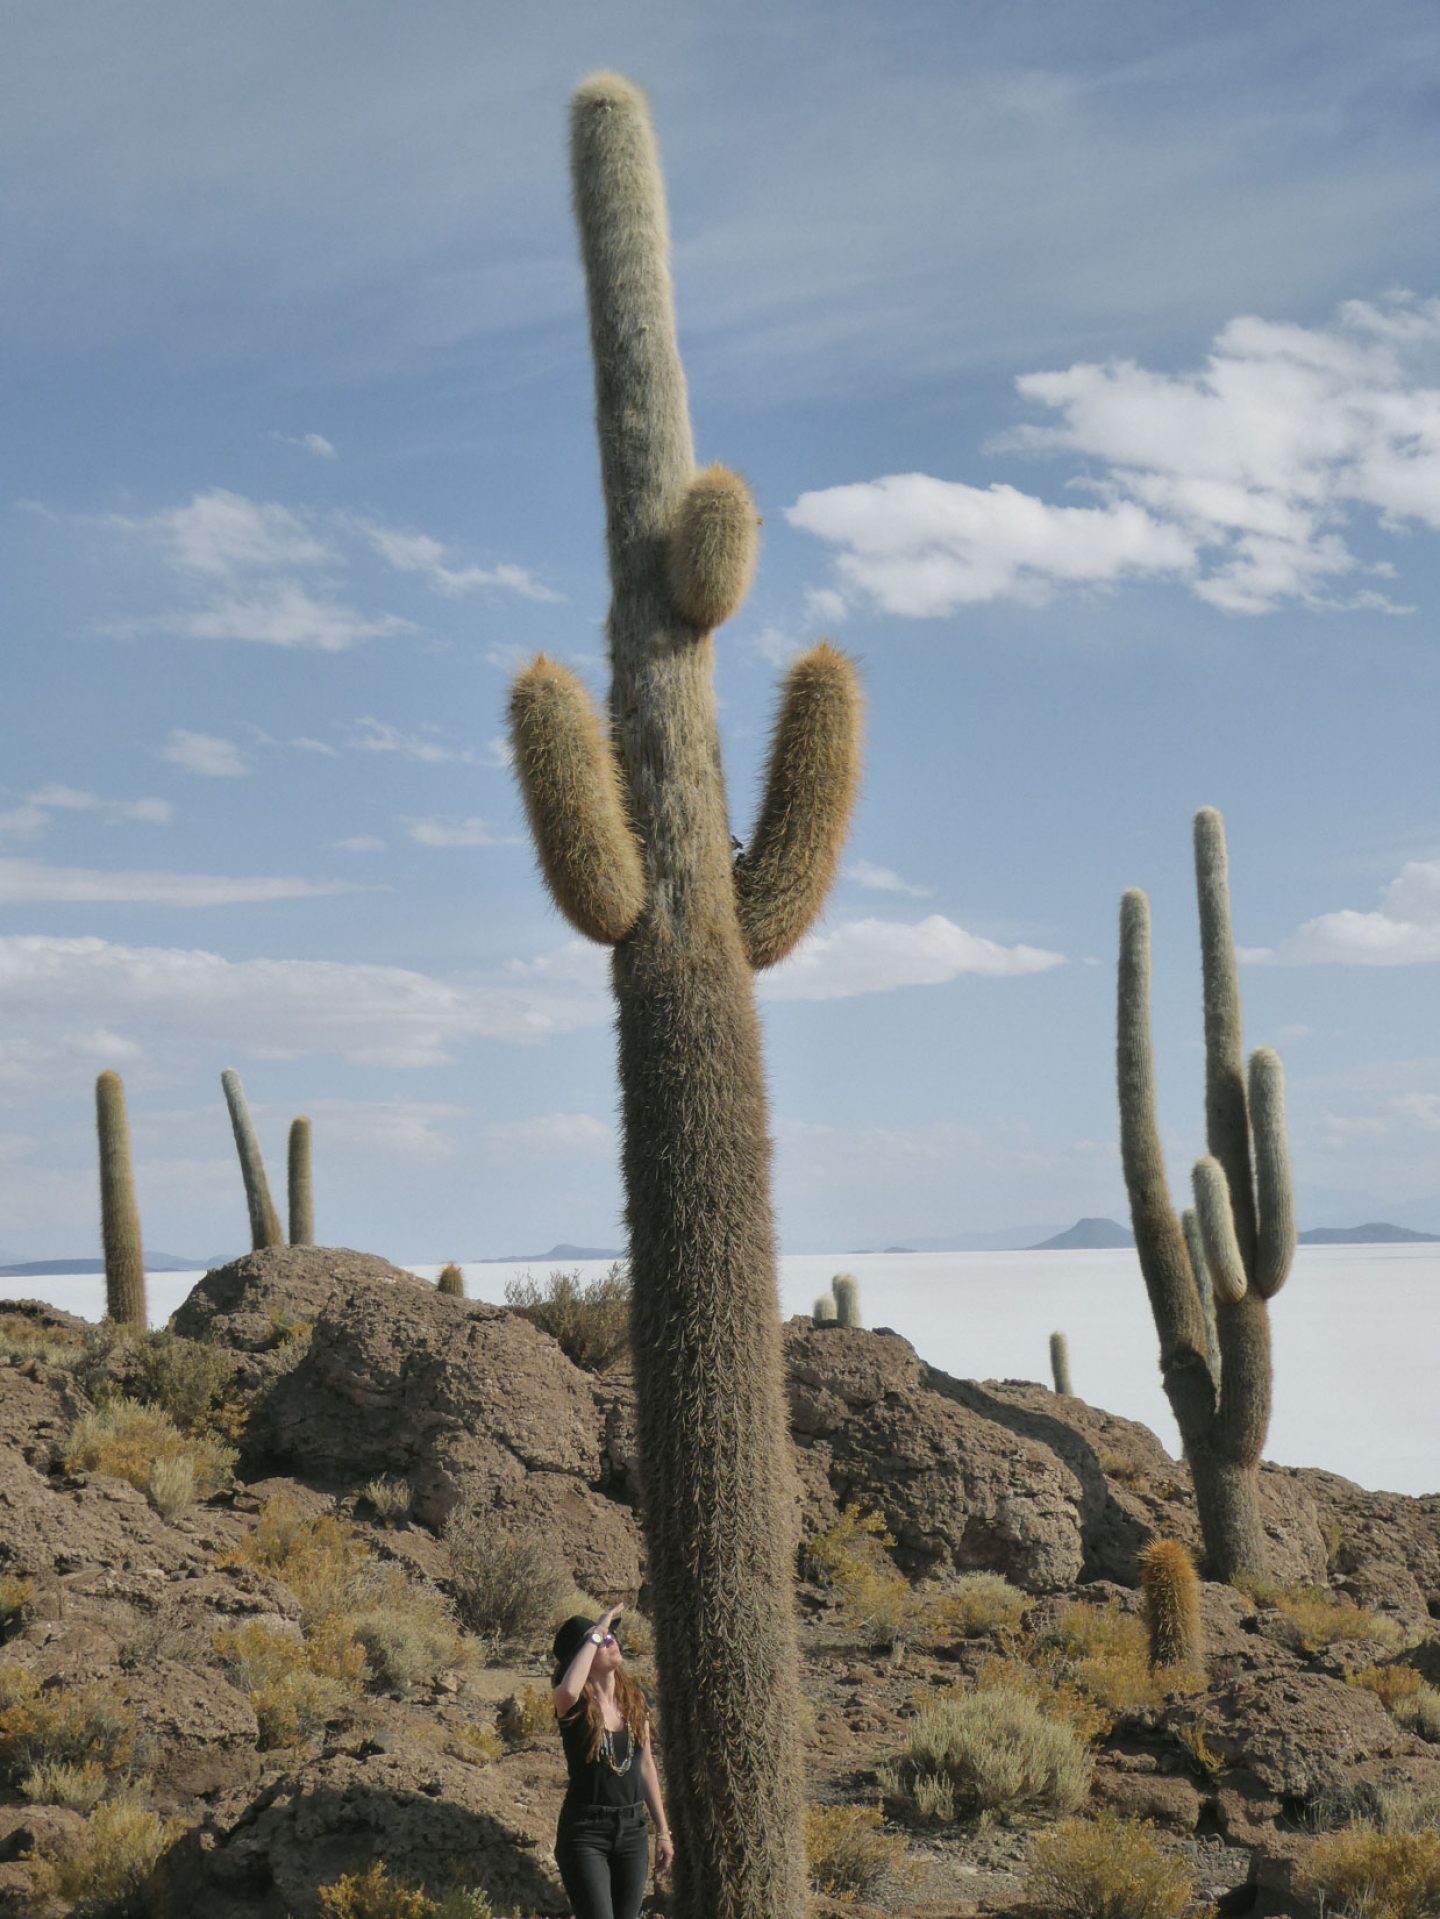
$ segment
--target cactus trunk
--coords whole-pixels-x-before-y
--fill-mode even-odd
[[[1054,1389],[1057,1394],[1069,1396],[1073,1394],[1067,1336],[1061,1331],[1055,1331],[1050,1335],[1049,1348]]]
[[[122,1080],[109,1070],[98,1076],[96,1087],[102,1234],[105,1268],[107,1317],[143,1331],[147,1326],[144,1259],[127,1114]]]
[[[241,1168],[251,1232],[252,1250],[285,1244],[284,1233],[270,1193],[260,1148],[238,1073],[227,1067],[221,1077]]]
[[[288,1175],[289,1243],[293,1245],[314,1245],[314,1231],[311,1121],[302,1115],[292,1122],[288,1142]]]

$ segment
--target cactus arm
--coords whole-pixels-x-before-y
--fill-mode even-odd
[[[241,1167],[254,1250],[283,1245],[285,1241],[280,1219],[271,1198],[260,1148],[238,1073],[227,1067],[221,1077]]]
[[[1293,1260],[1297,1236],[1289,1158],[1286,1135],[1283,1066],[1276,1052],[1262,1047],[1251,1056],[1249,1086],[1251,1123],[1253,1128],[1258,1209],[1258,1238],[1255,1271],[1255,1289],[1266,1299],[1273,1297],[1283,1284]]]
[[[1162,1375],[1187,1447],[1198,1441],[1213,1410],[1214,1389],[1208,1365],[1204,1318],[1182,1231],[1170,1198],[1157,1117],[1150,1019],[1150,929],[1148,899],[1141,889],[1131,889],[1122,900],[1118,1004],[1118,1080],[1122,1158],[1140,1264],[1160,1341]]]
[[[802,656],[790,669],[772,741],[764,799],[753,838],[734,866],[740,924],[752,966],[759,970],[774,964],[794,949],[815,920],[830,889],[851,816],[859,777],[862,701],[858,677],[850,658],[825,643]]]
[[[743,601],[754,574],[759,519],[747,487],[738,476],[717,464],[696,475],[681,500],[669,533],[670,584],[676,611],[699,632],[710,632],[733,616]]]
[[[1223,1168],[1217,1158],[1207,1157],[1196,1162],[1193,1172],[1193,1186],[1202,1247],[1217,1303],[1217,1313],[1244,1298],[1248,1290],[1248,1280],[1241,1256],[1231,1202],[1231,1191]]]
[[[644,907],[645,879],[639,846],[628,821],[618,765],[587,691],[571,672],[540,655],[514,682],[509,705],[515,763],[542,874],[554,901],[580,933],[602,944],[615,944],[630,932]]]
[[[1224,821],[1217,809],[1206,807],[1197,812],[1194,824],[1194,845],[1202,956],[1206,1066],[1206,1120],[1209,1154],[1222,1165],[1230,1190],[1235,1236],[1245,1273],[1253,1272],[1256,1249],[1256,1210],[1243,1053],[1243,1021],[1232,929]]]
[[[1207,1264],[1197,1214],[1192,1206],[1182,1212],[1182,1226],[1193,1275],[1205,1322],[1207,1357],[1212,1378],[1218,1390],[1221,1377],[1221,1364],[1218,1340],[1214,1291]]]
[[[313,1191],[311,1149],[311,1123],[308,1117],[300,1116],[293,1121],[289,1132],[287,1165],[288,1177],[289,1243],[293,1245],[314,1245]]]
[[[97,1125],[101,1198],[101,1219],[108,1317],[143,1331],[148,1326],[142,1237],[135,1187],[130,1135],[123,1085],[119,1075],[107,1070],[96,1081]]]

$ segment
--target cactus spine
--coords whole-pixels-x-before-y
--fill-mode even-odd
[[[1295,1242],[1280,1060],[1270,1049],[1258,1049],[1244,1074],[1239,988],[1231,930],[1223,821],[1208,807],[1195,817],[1195,849],[1204,981],[1208,1155],[1194,1167],[1195,1223],[1187,1235],[1171,1204],[1158,1128],[1150,1031],[1150,940],[1148,900],[1137,888],[1122,901],[1118,1007],[1118,1069],[1122,1154],[1139,1257],[1160,1341],[1161,1376],[1180,1428],[1212,1574],[1223,1579],[1266,1576],[1265,1538],[1259,1504],[1259,1464],[1270,1416],[1271,1374],[1268,1304],[1288,1274]],[[1213,1297],[1215,1359],[1207,1322],[1207,1294]]]
[[[1190,1551],[1178,1540],[1156,1539],[1139,1556],[1144,1614],[1148,1631],[1151,1668],[1180,1667],[1200,1668],[1203,1662],[1203,1634],[1200,1581]]]
[[[100,1073],[96,1083],[97,1128],[99,1156],[102,1236],[105,1267],[107,1317],[143,1331],[147,1326],[144,1258],[123,1082],[114,1071]]]
[[[864,1326],[860,1308],[858,1280],[851,1274],[836,1274],[831,1282],[831,1294],[835,1302],[837,1322],[844,1327],[860,1329]]]
[[[448,1296],[464,1298],[463,1274],[459,1265],[454,1263],[447,1263],[441,1270],[437,1279],[437,1288],[439,1292]]]
[[[312,1127],[308,1117],[301,1116],[292,1121],[288,1141],[288,1177],[289,1243],[293,1245],[314,1245],[314,1225],[311,1145]]]
[[[556,902],[580,931],[614,948],[639,1446],[677,1843],[675,1912],[683,1919],[796,1919],[807,1906],[792,1579],[796,1539],[783,1385],[766,1096],[751,971],[788,951],[819,911],[846,828],[858,767],[861,696],[851,663],[828,646],[815,649],[792,670],[772,751],[768,794],[750,853],[733,861],[713,693],[712,625],[737,607],[753,567],[756,513],[739,479],[714,469],[697,475],[673,310],[663,183],[645,101],[626,79],[604,73],[581,86],[571,109],[574,199],[587,285],[611,587],[609,737],[573,676],[542,658],[517,679],[510,703],[516,764],[543,874]]]
[[[280,1220],[270,1195],[260,1148],[238,1073],[227,1067],[221,1077],[241,1167],[251,1231],[252,1249],[284,1245],[285,1241]]]
[[[1065,1332],[1056,1330],[1052,1332],[1049,1339],[1049,1351],[1055,1393],[1069,1396],[1073,1394],[1071,1379],[1068,1342]]]

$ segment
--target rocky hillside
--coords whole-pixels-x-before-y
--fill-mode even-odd
[[[33,1303],[0,1304],[0,1911],[36,1919],[129,1912],[245,1919],[564,1913],[550,1848],[565,1772],[543,1698],[548,1632],[480,1633],[442,1529],[461,1499],[497,1530],[549,1545],[583,1593],[646,1605],[631,1384],[626,1372],[583,1372],[548,1334],[515,1312],[447,1297],[376,1258],[300,1247],[256,1254],[207,1275],[175,1317],[177,1340],[130,1343]],[[1185,1473],[1148,1430],[1027,1382],[960,1382],[928,1366],[901,1337],[795,1321],[785,1329],[802,1573],[798,1589],[815,1834],[834,1833],[861,1807],[853,1844],[876,1855],[841,1911],[950,1916],[1045,1912],[1030,1861],[1061,1807],[1040,1798],[990,1815],[917,1802],[906,1742],[935,1700],[1018,1690],[1076,1731],[1076,1774],[1087,1811],[1153,1821],[1159,1848],[1194,1877],[1194,1911],[1316,1914],[1315,1849],[1354,1818],[1414,1826],[1439,1806],[1440,1668],[1440,1499],[1371,1494],[1329,1473],[1269,1468],[1263,1478],[1276,1588],[1256,1596],[1205,1586],[1206,1672],[1158,1681],[1140,1658],[1136,1553],[1158,1535],[1199,1544]],[[160,1424],[112,1432],[116,1395],[168,1409],[202,1454],[166,1465]],[[377,1866],[434,1894],[422,1909],[328,1891]],[[129,1846],[140,1891],[106,1899],[116,1850]],[[882,1515],[889,1545],[855,1524],[857,1512]],[[654,1689],[639,1622],[631,1641]]]

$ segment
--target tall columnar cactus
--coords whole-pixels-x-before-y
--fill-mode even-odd
[[[117,1073],[108,1070],[97,1077],[96,1088],[102,1235],[105,1268],[107,1317],[143,1331],[147,1326],[144,1258],[123,1083]]]
[[[792,1585],[796,1541],[783,1385],[766,1096],[751,974],[788,954],[819,913],[843,844],[858,770],[861,696],[850,661],[822,645],[792,668],[777,722],[758,826],[746,850],[733,857],[717,730],[711,630],[737,610],[753,568],[758,516],[741,481],[718,467],[697,473],[673,311],[663,186],[646,103],[629,81],[605,73],[580,87],[571,112],[574,198],[587,284],[612,593],[608,731],[573,675],[542,657],[516,680],[510,705],[515,759],[542,870],[555,901],[581,932],[610,947],[617,1005],[640,1462],[677,1841],[675,1912],[689,1919],[796,1919],[807,1903]]]
[[[289,1241],[290,1245],[314,1245],[313,1185],[312,1180],[312,1129],[309,1117],[299,1116],[292,1122],[288,1139],[288,1187]]]
[[[1158,1538],[1139,1554],[1144,1615],[1149,1639],[1151,1667],[1201,1667],[1203,1660],[1203,1629],[1200,1582],[1191,1554],[1182,1541]]]
[[[252,1249],[285,1245],[283,1229],[269,1191],[262,1155],[238,1073],[227,1067],[221,1077],[241,1167],[251,1231]]]
[[[1071,1395],[1073,1391],[1071,1379],[1068,1341],[1064,1331],[1052,1331],[1049,1340],[1049,1351],[1054,1389],[1057,1394]]]
[[[833,1277],[830,1290],[836,1305],[836,1314],[838,1322],[841,1326],[858,1329],[863,1327],[860,1305],[858,1281],[853,1275],[842,1273]]]
[[[1265,1539],[1259,1504],[1259,1463],[1270,1417],[1271,1373],[1268,1304],[1287,1276],[1296,1241],[1285,1132],[1282,1067],[1273,1050],[1257,1049],[1245,1073],[1238,979],[1231,928],[1223,821],[1208,807],[1195,817],[1195,849],[1204,983],[1207,1155],[1194,1167],[1195,1223],[1188,1237],[1171,1203],[1157,1121],[1150,1027],[1150,940],[1148,900],[1137,888],[1122,901],[1118,1010],[1118,1071],[1122,1153],[1139,1257],[1160,1341],[1161,1372],[1189,1461],[1210,1570],[1219,1579],[1265,1576]],[[1213,1290],[1214,1359],[1204,1296]]]

